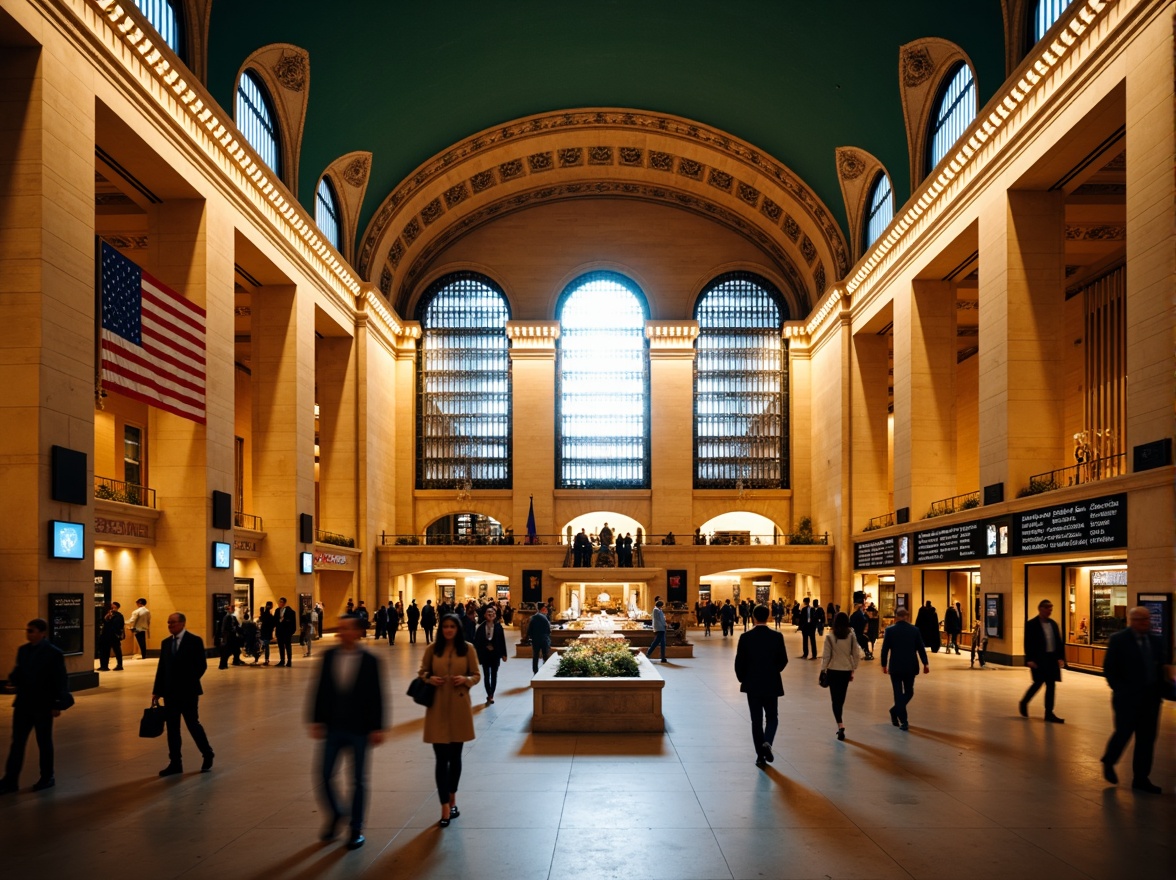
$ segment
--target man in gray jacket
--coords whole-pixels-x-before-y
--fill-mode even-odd
[[[656,603],[652,614],[653,620],[654,639],[647,652],[647,656],[651,658],[655,649],[660,645],[662,663],[667,663],[666,650],[667,625],[665,615],[662,609],[663,603],[659,598]]]

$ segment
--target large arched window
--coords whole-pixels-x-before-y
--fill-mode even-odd
[[[186,62],[184,47],[183,23],[180,0],[134,0],[135,4],[167,44],[180,58]]]
[[[647,488],[649,484],[648,358],[643,326],[648,313],[640,290],[630,280],[611,272],[595,272],[579,277],[564,291],[557,314],[560,322],[557,455],[560,488]]]
[[[1033,43],[1040,41],[1048,31],[1059,19],[1072,0],[1036,0],[1032,9],[1032,25]]]
[[[876,241],[892,220],[894,215],[894,202],[890,180],[886,172],[880,171],[870,189],[868,194],[864,228],[864,247],[868,248]]]
[[[504,293],[488,278],[467,272],[445,276],[429,287],[416,310],[422,329],[418,366],[419,384],[417,447],[417,488],[435,488],[511,488],[511,388],[508,343],[505,326],[510,314]]]
[[[237,92],[236,120],[238,128],[252,147],[278,178],[282,176],[280,146],[276,113],[271,100],[261,80],[250,70],[246,70],[241,74]]]
[[[694,312],[699,324],[695,379],[695,488],[788,488],[788,399],[786,357],[780,329],[788,314],[781,294],[771,283],[752,273],[739,272],[720,276],[704,289]]]
[[[928,162],[926,170],[928,174],[950,151],[959,138],[975,119],[976,111],[976,92],[974,79],[971,68],[965,62],[959,62],[949,73],[941,87],[932,120],[928,142]]]
[[[342,251],[342,239],[341,214],[338,199],[335,190],[328,177],[324,176],[321,180],[316,191],[315,207],[316,211],[316,222],[324,237],[338,250]]]

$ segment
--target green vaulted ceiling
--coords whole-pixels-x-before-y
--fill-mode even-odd
[[[233,108],[236,77],[245,58],[263,45],[284,41],[306,49],[310,57],[309,105],[301,156],[298,195],[304,205],[313,205],[313,189],[325,166],[346,152],[366,149],[373,153],[371,178],[359,224],[360,235],[382,199],[422,161],[475,132],[526,115],[578,107],[625,107],[683,116],[726,131],[762,149],[805,179],[848,231],[833,158],[836,146],[858,146],[878,156],[892,176],[900,205],[910,193],[906,138],[900,101],[898,63],[900,45],[924,37],[940,37],[960,45],[975,65],[981,106],[1005,79],[1001,0],[689,0],[594,0],[558,4],[548,0],[463,0],[406,3],[399,0],[213,0],[209,40],[209,87],[223,107]]]

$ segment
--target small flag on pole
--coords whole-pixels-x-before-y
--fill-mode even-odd
[[[537,533],[533,499],[533,494],[530,498],[529,511],[526,526],[527,534],[526,543],[530,545],[538,543],[537,538]]]
[[[206,422],[205,390],[206,368],[205,311],[162,284],[105,242],[101,245],[101,289],[100,366],[102,383],[128,396],[201,424]]]

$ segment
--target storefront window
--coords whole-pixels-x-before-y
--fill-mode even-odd
[[[1076,567],[1068,570],[1070,612],[1069,617],[1068,638],[1071,643],[1105,646],[1111,635],[1125,628],[1128,604],[1128,573],[1126,568],[1098,568]]]

